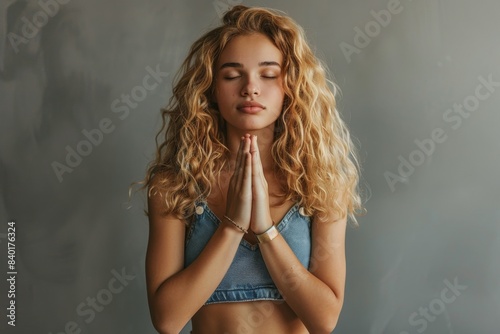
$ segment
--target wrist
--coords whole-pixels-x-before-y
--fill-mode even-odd
[[[224,215],[224,220],[230,224],[231,226],[235,228],[242,233],[247,234],[248,232],[249,231],[245,228],[241,226],[236,222],[230,218],[226,215]]]
[[[269,224],[268,226],[260,227],[262,228],[252,229],[252,231],[254,235],[258,235],[263,233],[267,231],[267,230],[273,226],[273,224]]]
[[[222,222],[219,226],[219,228],[223,234],[224,235],[225,235],[228,237],[240,240],[244,235],[244,234],[235,227],[228,223]]]
[[[260,225],[254,224],[251,226],[251,230],[255,235],[264,233],[266,231],[274,225],[275,225],[274,221],[269,217],[268,219],[262,220],[258,222],[262,223]]]
[[[269,242],[276,238],[280,233],[276,226],[273,221],[273,223],[268,229],[261,233],[255,234],[259,244],[261,244]]]

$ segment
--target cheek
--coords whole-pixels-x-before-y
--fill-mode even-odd
[[[273,87],[267,90],[267,93],[270,98],[272,98],[274,103],[279,104],[283,103],[285,94],[284,95],[284,91],[281,87],[277,86],[278,87]]]
[[[282,100],[284,96],[285,95],[283,83],[277,83],[273,88],[274,94],[281,97]]]
[[[219,103],[224,103],[222,102],[226,101],[237,93],[237,88],[232,85],[222,84],[220,84],[216,86],[216,90],[215,94],[216,98]]]

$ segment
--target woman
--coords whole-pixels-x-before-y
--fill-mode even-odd
[[[357,186],[359,177],[355,152],[346,127],[336,111],[334,93],[329,89],[324,69],[306,44],[302,29],[289,18],[267,9],[236,6],[226,13],[221,26],[207,33],[194,43],[178,75],[169,106],[162,111],[163,125],[157,137],[156,159],[150,164],[143,186],[148,188],[148,213],[150,229],[146,263],[147,291],[153,325],[161,333],[177,333],[191,320],[194,333],[330,333],[336,325],[343,304],[346,266],[344,242],[347,216],[356,224],[355,211],[362,208]]]

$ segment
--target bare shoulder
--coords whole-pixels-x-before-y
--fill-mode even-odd
[[[313,217],[312,226],[313,234],[317,236],[325,239],[331,246],[344,247],[347,222],[347,216],[341,217],[337,214],[336,215],[333,211],[328,213],[324,218],[320,218],[316,216]]]

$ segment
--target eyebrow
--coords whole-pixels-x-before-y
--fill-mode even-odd
[[[229,62],[221,65],[220,69],[231,67],[239,68],[243,68],[243,66],[241,63],[233,62]],[[266,66],[277,66],[281,68],[281,66],[278,62],[272,61],[262,61],[264,62],[259,62],[258,65],[263,67]]]

